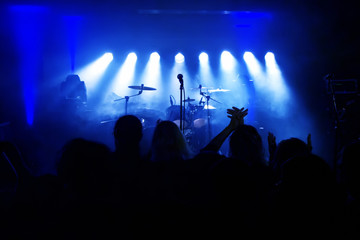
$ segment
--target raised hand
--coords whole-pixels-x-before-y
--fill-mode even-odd
[[[244,124],[244,118],[248,113],[248,109],[232,107],[231,109],[227,109],[227,113],[229,118],[231,119],[229,125],[224,128],[219,134],[214,137],[206,147],[201,150],[202,151],[219,151],[219,150],[223,143],[230,134],[234,131],[242,124]]]
[[[231,120],[229,124],[229,127],[233,130],[234,130],[239,126],[243,124],[244,124],[244,118],[248,113],[248,109],[242,108],[240,109],[236,107],[232,107],[232,109],[227,109],[227,112],[228,116]]]
[[[308,134],[307,139],[307,146],[310,152],[311,152],[313,147],[312,148],[311,134]]]
[[[275,153],[277,146],[276,142],[276,138],[274,134],[270,132],[268,134],[268,142],[269,158],[269,162],[271,166],[273,163]]]

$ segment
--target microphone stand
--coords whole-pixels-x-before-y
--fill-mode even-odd
[[[183,118],[183,101],[182,99],[184,87],[183,76],[182,74],[178,74],[177,78],[179,79],[180,85],[180,132],[181,130],[184,134]]]
[[[131,97],[137,96],[141,94],[142,94],[144,86],[144,84],[141,84],[141,88],[139,92],[136,94],[128,96],[126,96],[123,98],[117,99],[113,101],[118,101],[126,99],[125,100],[125,115],[127,115],[128,109],[128,102]]]

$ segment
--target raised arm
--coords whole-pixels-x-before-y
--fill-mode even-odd
[[[269,159],[269,164],[272,168],[274,164],[274,159],[276,148],[277,148],[276,139],[275,135],[273,133],[269,132],[268,135],[268,143]]]
[[[312,152],[313,146],[312,145],[311,134],[308,134],[307,139],[307,146],[310,152]]]
[[[242,124],[244,124],[244,118],[248,113],[248,109],[232,107],[232,109],[227,109],[227,113],[229,118],[231,119],[229,124],[216,136],[212,139],[206,147],[201,150],[202,152],[205,151],[209,151],[218,152],[224,142],[227,138],[236,128]]]

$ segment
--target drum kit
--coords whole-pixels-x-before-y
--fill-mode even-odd
[[[231,90],[219,88],[215,89],[211,87],[204,87],[200,84],[199,87],[190,89],[193,90],[198,90],[200,95],[200,100],[197,105],[193,103],[197,100],[189,97],[183,100],[182,109],[182,115],[183,123],[182,121],[183,131],[186,138],[188,135],[201,129],[207,128],[209,138],[211,138],[211,130],[210,121],[216,109],[217,108],[209,104],[212,101],[218,103],[222,103],[212,98],[211,94],[216,93],[228,92]],[[170,95],[171,106],[168,107],[165,112],[165,116],[166,120],[172,121],[180,127],[180,105],[174,105]],[[144,92],[142,91],[153,91],[157,90],[156,88],[145,86],[142,84],[139,86],[127,86],[131,89],[138,90],[140,91],[136,94],[128,96],[114,100],[114,101],[118,101],[125,100],[125,115],[128,114],[128,105],[129,99],[133,97],[138,96]],[[161,115],[158,110],[144,109],[138,109],[134,115],[144,115],[145,112],[149,113],[145,118],[141,117],[140,116],[140,120],[150,122],[146,119],[153,119],[150,123],[156,125],[156,121]],[[155,116],[147,116],[152,114]]]

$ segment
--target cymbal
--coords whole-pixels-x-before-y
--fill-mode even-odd
[[[182,101],[185,102],[190,102],[195,101],[195,99],[191,99],[189,98],[185,100]]]
[[[213,87],[203,87],[202,85],[201,90],[206,90],[213,89]],[[199,87],[195,88],[191,88],[191,90],[198,90],[201,88]]]
[[[205,105],[204,108],[205,109],[210,109],[208,110],[217,109],[213,106],[209,105],[210,106]]]
[[[128,88],[140,90],[142,89],[143,90],[156,90],[156,88],[149,87],[143,86],[128,86]]]
[[[226,89],[222,89],[218,88],[218,89],[209,90],[209,93],[218,92],[227,92],[231,90]]]

